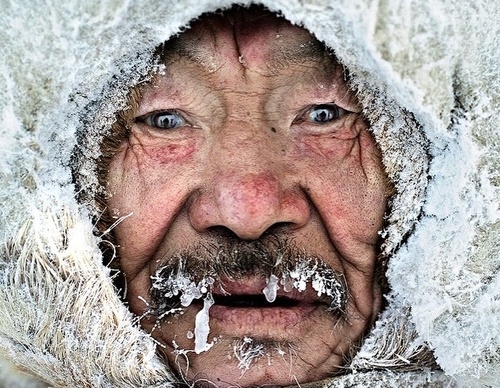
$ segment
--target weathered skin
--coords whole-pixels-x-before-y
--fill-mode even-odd
[[[213,16],[197,21],[179,40],[197,59],[175,54],[168,59],[166,71],[145,87],[135,117],[146,117],[153,112],[174,109],[184,120],[178,128],[168,129],[156,128],[143,120],[132,122],[131,133],[112,161],[109,172],[110,212],[116,216],[132,215],[117,226],[116,232],[122,269],[127,279],[127,299],[133,312],[141,316],[148,311],[150,277],[157,269],[162,258],[196,244],[210,241],[214,232],[224,227],[242,239],[254,241],[270,230],[293,240],[297,247],[322,257],[332,267],[344,274],[350,293],[346,322],[339,322],[319,307],[251,309],[220,307],[211,309],[210,339],[219,338],[213,349],[199,354],[188,353],[189,368],[184,357],[176,358],[173,352],[173,340],[180,349],[194,349],[193,340],[186,334],[194,329],[194,317],[201,307],[192,304],[181,316],[167,318],[161,326],[153,329],[154,321],[143,319],[141,324],[162,344],[161,351],[189,380],[206,379],[220,386],[302,383],[326,378],[344,362],[344,357],[370,324],[380,308],[381,296],[374,274],[378,235],[386,205],[386,180],[377,148],[354,96],[348,91],[341,66],[324,53],[302,53],[315,39],[307,31],[269,15],[252,15],[246,20],[231,20]],[[271,355],[255,361],[244,374],[232,352],[234,340],[246,336],[287,344],[284,356],[269,351]],[[320,123],[313,122],[309,115],[313,106],[332,103],[344,109],[339,118]],[[240,292],[259,293],[265,284],[262,279],[245,279],[231,286]]]

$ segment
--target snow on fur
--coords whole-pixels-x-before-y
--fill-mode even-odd
[[[384,231],[383,251],[389,261],[388,277],[391,287],[388,305],[349,367],[350,374],[319,384],[333,387],[376,386],[380,387],[465,385],[478,387],[499,382],[500,315],[499,234],[500,132],[497,127],[500,114],[500,50],[500,4],[484,0],[462,5],[452,1],[356,0],[323,1],[313,0],[267,0],[260,2],[306,28],[331,47],[350,73],[352,82],[381,150],[387,171],[397,190]],[[156,344],[139,326],[115,293],[108,268],[103,267],[91,219],[95,211],[91,202],[76,202],[69,164],[79,141],[81,186],[91,194],[97,190],[94,166],[101,137],[112,123],[115,111],[124,108],[126,91],[144,78],[154,65],[149,59],[155,47],[202,13],[231,5],[232,0],[138,1],[5,0],[0,15],[0,40],[3,44],[0,67],[0,353],[4,358],[0,379],[5,383],[36,387],[42,380],[53,386],[169,386],[174,380],[171,372],[155,354]],[[444,373],[429,370],[431,349]]]

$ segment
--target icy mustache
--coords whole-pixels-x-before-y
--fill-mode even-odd
[[[157,271],[152,278],[151,296],[153,304],[151,313],[159,320],[170,314],[179,313],[196,299],[213,300],[212,295],[215,285],[219,292],[223,291],[224,281],[236,282],[240,279],[258,278],[266,279],[267,285],[260,290],[269,304],[276,300],[279,288],[289,294],[293,289],[303,292],[308,286],[317,292],[318,297],[331,313],[340,318],[344,316],[348,293],[343,275],[332,269],[320,258],[306,255],[298,251],[285,241],[275,240],[271,245],[257,242],[247,243],[216,244],[188,253],[183,253],[170,258]]]

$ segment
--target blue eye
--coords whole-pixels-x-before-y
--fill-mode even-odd
[[[143,122],[152,127],[160,129],[175,129],[186,125],[187,123],[183,117],[175,111],[167,110],[165,111],[160,111],[145,115],[138,118],[137,120]]]
[[[340,118],[347,112],[343,109],[334,104],[323,104],[319,105],[316,105],[310,108],[306,113],[305,119],[308,121],[319,124],[325,124]]]

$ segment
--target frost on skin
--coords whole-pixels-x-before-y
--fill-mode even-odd
[[[262,343],[254,343],[254,339],[246,337],[234,344],[233,350],[235,357],[239,360],[238,368],[243,370],[244,372],[250,369],[251,364],[254,359],[261,357],[265,355],[265,345]]]
[[[278,277],[276,277],[273,273],[267,281],[267,285],[263,290],[263,292],[268,302],[271,303],[275,301],[277,296],[277,291],[279,287],[278,284]]]
[[[291,278],[292,286],[300,291],[304,291],[308,283],[311,282],[313,288],[317,293],[318,297],[325,295],[331,299],[330,307],[330,311],[337,311],[343,307],[347,300],[347,294],[345,285],[343,283],[343,279],[335,275],[333,271],[329,268],[322,267],[320,262],[303,262],[298,264],[296,268],[290,272],[289,277]],[[282,280],[282,284],[287,284],[287,279]]]
[[[293,356],[297,354],[297,349],[292,344],[287,342],[279,343],[272,343],[246,336],[234,342],[233,347],[233,354],[239,362],[237,366],[241,371],[241,377],[251,368],[251,366],[261,358],[266,357],[268,365],[272,365],[274,361],[278,358],[283,360],[288,359],[290,363],[290,368],[292,368]]]
[[[209,293],[204,299],[204,304],[202,310],[196,315],[195,324],[195,330],[194,334],[195,338],[195,348],[194,350],[196,354],[209,350],[213,346],[213,342],[208,344],[208,338],[210,330],[209,321],[209,309],[214,303],[213,296]]]
[[[309,283],[317,293],[318,297],[326,296],[329,300],[329,310],[333,312],[341,312],[347,302],[348,294],[343,277],[335,272],[318,259],[307,259],[297,263],[292,267],[277,268],[276,274],[272,274],[266,278],[267,285],[262,291],[269,303],[276,301],[277,292],[280,288],[279,284],[283,285],[284,291],[288,293],[295,289],[301,292],[305,291]],[[204,298],[205,303],[208,298],[212,298],[212,291],[216,283],[223,290],[224,282],[220,279],[220,275],[214,272],[202,276],[200,281],[195,281],[196,275],[185,272],[185,263],[181,258],[176,269],[168,267],[162,267],[158,269],[155,275],[151,277],[152,283],[151,289],[155,302],[153,313],[160,319],[169,314],[181,312],[183,307],[188,307],[196,299]]]
[[[173,305],[167,305],[165,301],[171,299],[178,297],[179,303],[182,307],[186,307],[190,305],[194,299],[199,299],[208,293],[215,280],[211,277],[203,278],[200,282],[196,282],[184,273],[182,263],[177,273],[171,272],[168,277],[161,276],[162,268],[157,271],[157,275],[151,276],[152,285],[151,290],[160,292],[163,298],[163,302],[155,306],[155,314],[160,317],[180,311],[179,306]]]
[[[160,303],[155,308],[155,313],[160,320],[170,314],[182,313],[182,307],[188,307],[194,300],[203,298],[203,307],[196,316],[194,334],[195,342],[195,348],[194,350],[196,354],[209,350],[213,345],[213,343],[208,344],[208,338],[210,330],[209,323],[209,311],[214,302],[213,298],[209,290],[215,281],[211,278],[205,278],[197,283],[193,281],[188,277],[181,273],[177,273],[165,278],[158,276],[152,276],[152,289],[162,292],[165,299],[178,297],[181,307],[177,308],[171,306],[166,303]],[[188,337],[194,333],[186,333]]]
[[[335,311],[345,304],[346,294],[344,285],[338,276],[334,276],[334,272],[325,268],[320,269],[319,263],[309,262],[298,263],[295,268],[288,272],[283,274],[281,280],[276,275],[272,274],[267,280],[267,285],[262,291],[269,303],[276,301],[277,292],[280,288],[279,284],[284,285],[284,292],[289,292],[294,288],[301,292],[305,290],[310,283],[313,289],[317,292],[318,297],[325,295],[331,298],[330,311]]]
[[[309,283],[319,296],[325,296],[329,299],[330,311],[340,313],[347,303],[348,293],[343,274],[330,267],[322,258],[308,255],[294,248],[293,244],[277,239],[272,239],[266,242],[214,244],[179,253],[166,258],[165,264],[160,266],[151,277],[151,294],[154,313],[158,319],[176,309],[189,306],[193,300],[201,298],[216,287],[220,293],[224,294],[224,282],[237,282],[241,279],[255,279],[259,278],[267,280],[267,286],[260,290],[271,304],[276,298],[275,294],[281,285],[286,293],[294,290],[305,291]]]

